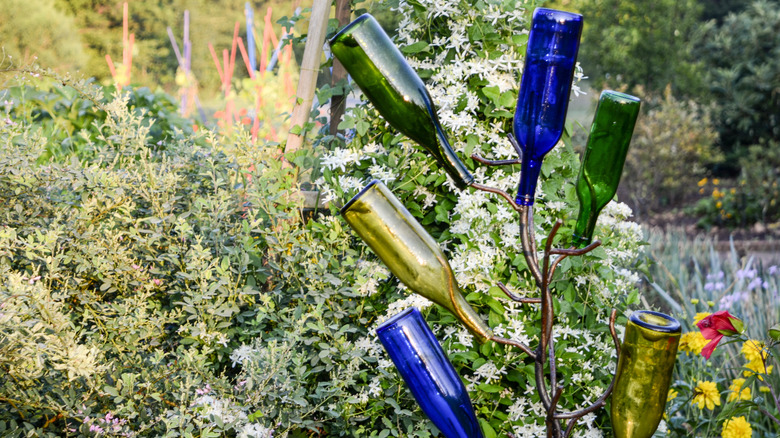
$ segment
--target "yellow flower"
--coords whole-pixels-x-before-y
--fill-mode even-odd
[[[722,202],[720,201],[719,200],[716,204],[716,208],[719,209],[722,207]]]
[[[693,323],[696,324],[706,317],[711,315],[711,313],[709,312],[699,312],[694,316]]]
[[[676,390],[672,389],[670,389],[668,393],[667,400],[668,401],[670,401],[674,399],[678,396],[678,392]]]
[[[702,349],[706,346],[709,341],[705,339],[699,331],[694,332],[690,332],[686,333],[681,336],[678,349],[682,351],[686,352],[686,354],[691,354],[697,355],[701,353]]]
[[[773,365],[768,365],[765,370],[764,362],[760,359],[756,361],[751,361],[743,366],[748,369],[743,372],[743,376],[748,377],[755,375],[753,374],[758,374],[758,379],[763,381],[761,374],[771,374],[773,370]]]
[[[707,183],[708,179],[707,178],[703,178],[697,183],[699,187],[703,187]]]
[[[713,199],[717,199],[716,200],[722,197],[723,197],[723,193],[718,189],[716,188],[712,191],[712,195]]]
[[[718,180],[720,179],[715,178],[712,180],[712,184],[714,185],[718,185],[720,181]]]
[[[769,393],[771,391],[769,387],[764,386],[760,386],[759,389],[760,392],[765,393]]]
[[[764,342],[756,340],[751,339],[744,342],[742,347],[741,352],[749,362],[760,362],[767,358],[767,353],[765,350],[765,346]]]
[[[703,381],[698,381],[697,386],[694,391],[695,395],[692,400],[691,404],[698,404],[698,408],[701,409],[707,408],[708,409],[713,410],[715,406],[721,406],[720,395],[715,382]]]
[[[730,393],[727,399],[728,402],[743,400],[751,400],[751,391],[750,387],[743,388],[746,379],[738,378],[733,380],[733,381],[729,388]]]
[[[722,433],[722,438],[752,438],[752,429],[750,424],[743,416],[727,419],[724,423]]]

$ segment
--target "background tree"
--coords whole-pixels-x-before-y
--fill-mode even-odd
[[[704,26],[697,51],[706,67],[706,79],[717,107],[716,114],[716,126],[719,132],[721,146],[728,155],[736,158],[744,155],[748,146],[770,141],[780,142],[780,31],[780,4],[776,1],[760,0],[754,2],[743,12],[728,15],[720,26],[711,21]],[[734,164],[737,160],[728,160]]]
[[[613,0],[582,0],[579,11],[586,16],[580,58],[596,88],[611,87],[626,85],[630,88],[640,84],[649,92],[662,92],[667,84],[672,84],[674,93],[689,93],[698,88],[700,83],[697,66],[690,53],[690,42],[699,19],[701,8],[696,0],[657,0],[649,8],[646,2]]]
[[[54,6],[54,0],[5,0],[0,10],[0,43],[6,55],[29,62],[35,56],[40,64],[66,71],[74,71],[83,67],[87,60],[75,20]]]

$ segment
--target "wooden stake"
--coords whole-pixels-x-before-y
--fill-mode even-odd
[[[330,113],[330,119],[329,134],[336,135],[339,131],[338,126],[345,111],[346,107],[346,94],[335,95],[331,98]],[[343,27],[349,22],[350,16],[350,0],[336,0],[336,18],[338,19],[339,27]],[[335,86],[339,82],[347,77],[346,70],[339,60],[334,57],[333,62],[331,82],[331,86]]]
[[[308,121],[315,92],[323,46],[326,34],[331,2],[327,0],[313,0],[312,11],[309,24],[308,35],[300,70],[300,77],[297,89],[296,101],[291,118],[291,130],[288,134],[285,149],[285,153],[302,149],[305,133],[302,128]],[[300,129],[299,134],[293,133],[292,129]]]

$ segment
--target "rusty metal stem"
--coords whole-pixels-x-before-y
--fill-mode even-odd
[[[562,224],[561,220],[556,221],[547,237],[541,267],[537,255],[533,219],[533,206],[518,205],[508,193],[502,190],[473,182],[472,188],[498,195],[505,199],[520,216],[520,231],[522,250],[529,269],[541,294],[541,298],[525,298],[513,293],[502,283],[498,283],[499,288],[513,301],[523,303],[540,303],[542,329],[538,346],[533,351],[523,343],[495,336],[490,339],[495,342],[519,348],[533,359],[536,388],[547,414],[545,420],[548,438],[568,438],[581,417],[602,407],[612,392],[616,379],[615,375],[607,389],[596,401],[586,408],[571,413],[557,413],[557,406],[564,388],[558,385],[554,338],[553,337],[554,311],[550,285],[559,263],[568,256],[578,256],[588,253],[601,244],[598,240],[581,249],[574,248],[562,249],[552,247],[554,239]],[[620,355],[620,347],[615,328],[616,310],[612,309],[609,326],[618,359]],[[493,165],[517,164],[520,160],[507,160],[491,161],[475,155],[471,157],[482,164]],[[546,385],[545,361],[549,361],[549,372],[550,390]],[[519,146],[510,133],[509,140],[519,152]],[[564,433],[561,420],[569,420]],[[552,255],[559,255],[554,260],[550,260]]]

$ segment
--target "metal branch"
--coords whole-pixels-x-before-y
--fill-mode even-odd
[[[502,282],[498,282],[497,285],[507,297],[516,302],[519,302],[525,304],[536,304],[541,303],[541,298],[533,298],[523,297],[516,294],[508,290],[508,289]]]
[[[560,424],[554,417],[555,411],[558,403],[563,391],[563,386],[552,386],[556,389],[551,400],[551,405],[547,412],[547,415],[545,420],[547,428],[547,436],[550,437],[553,430],[557,433],[555,436],[560,436]]]
[[[476,189],[490,193],[496,194],[502,197],[509,202],[514,210],[520,212],[522,207],[518,205],[512,197],[506,192],[500,189],[495,188],[487,186],[477,183],[472,183],[470,186]]]
[[[520,164],[523,162],[519,159],[505,160],[488,160],[476,154],[472,154],[471,157],[474,160],[482,164],[490,166],[500,166]]]
[[[493,335],[490,339],[495,342],[506,345],[510,345],[519,348],[533,359],[536,360],[536,353],[533,351],[526,345],[520,342],[505,338]]]
[[[567,249],[552,249],[550,254],[561,255],[568,255],[566,256],[572,255],[576,256],[583,255],[591,251],[602,244],[598,239],[584,248],[578,249],[571,248]]]
[[[564,434],[564,438],[569,437],[573,430],[576,425],[576,424],[581,417],[577,417],[572,419],[568,422],[566,430]]]
[[[522,160],[523,154],[522,148],[520,146],[513,134],[513,133],[509,132],[511,133],[507,133],[507,137],[510,142],[517,153],[520,160]]]
[[[518,210],[520,214],[520,225],[521,243],[523,251],[528,267],[541,290],[544,295],[543,283],[544,284],[543,276],[539,266],[536,254],[535,241],[531,236],[533,225],[533,208],[530,206],[520,206]]]
[[[587,253],[599,246],[601,242],[597,240],[592,243],[586,247],[581,249],[576,249],[572,248],[568,249],[552,249],[549,254],[561,255],[555,259],[552,264],[549,270],[548,275],[548,284],[552,282],[553,276],[557,268],[559,263],[567,257],[571,255],[582,255]]]

